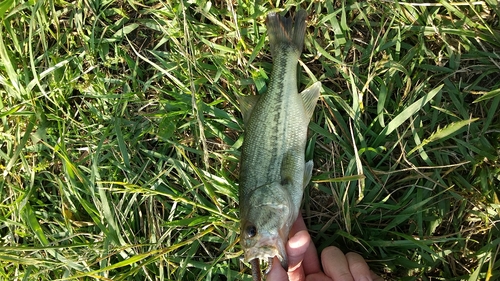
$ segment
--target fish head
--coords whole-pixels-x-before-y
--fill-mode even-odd
[[[250,196],[248,205],[253,208],[245,210],[241,215],[240,242],[244,251],[244,260],[248,262],[254,259],[258,259],[263,260],[271,264],[274,257],[278,258],[285,269],[288,269],[288,263],[285,246],[288,239],[288,235],[293,221],[293,208],[289,193],[279,182],[264,185],[254,190]]]

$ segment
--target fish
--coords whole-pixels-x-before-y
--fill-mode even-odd
[[[267,15],[266,22],[273,65],[267,90],[264,94],[239,97],[239,102],[244,124],[244,138],[241,151],[239,183],[240,233],[240,243],[244,253],[244,261],[251,264],[253,279],[260,280],[261,276],[260,261],[268,262],[267,274],[270,270],[273,258],[277,257],[284,269],[288,270],[288,261],[285,247],[291,227],[299,213],[304,190],[311,178],[313,167],[312,160],[306,162],[305,153],[308,126],[320,94],[321,82],[316,82],[300,93],[298,92],[297,65],[303,49],[306,27],[307,12],[300,10],[296,14],[294,20],[272,12]]]

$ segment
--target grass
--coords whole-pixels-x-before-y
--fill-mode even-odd
[[[302,211],[317,247],[332,245],[363,254],[373,270],[388,280],[497,280],[500,276],[500,244],[498,187],[500,183],[500,38],[499,7],[497,1],[412,3],[385,1],[288,1],[283,4],[246,1],[189,1],[143,2],[110,0],[104,1],[39,1],[7,0],[0,3],[0,119],[0,170],[0,280],[250,280],[248,269],[240,268],[241,249],[238,244],[238,159],[244,131],[236,96],[263,92],[272,66],[263,19],[268,11],[292,11],[296,5],[309,11],[309,25],[301,64],[300,89],[319,79],[323,84],[322,96],[311,123],[307,157],[315,160],[313,183],[307,188]]]

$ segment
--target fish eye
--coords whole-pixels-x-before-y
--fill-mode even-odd
[[[245,231],[247,238],[251,238],[255,236],[257,233],[257,228],[252,224],[246,226]]]

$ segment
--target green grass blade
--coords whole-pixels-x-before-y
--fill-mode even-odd
[[[418,145],[408,152],[408,156],[412,155],[414,152],[421,149],[428,144],[432,142],[439,141],[447,138],[453,135],[458,133],[460,129],[478,120],[480,118],[473,118],[473,119],[458,121],[459,122],[454,122],[442,128],[438,128],[437,131],[433,132],[429,137],[425,139]]]
[[[376,144],[380,144],[384,138],[385,138],[389,135],[397,128],[405,122],[412,116],[419,111],[439,93],[444,85],[441,85],[436,88],[432,90],[423,97],[416,101],[406,108],[400,113],[392,120],[388,124],[382,131],[379,135],[374,142]]]
[[[476,103],[491,99],[496,97],[500,95],[500,87],[499,89],[495,89],[491,91],[485,93],[480,97],[475,100],[474,103]]]

